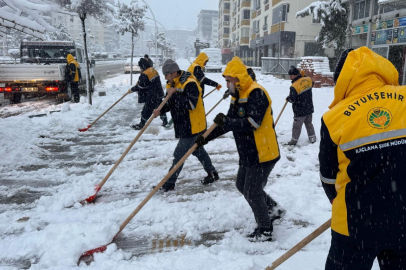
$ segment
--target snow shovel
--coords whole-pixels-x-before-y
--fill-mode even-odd
[[[287,260],[297,252],[299,251],[308,244],[320,235],[329,228],[330,228],[331,224],[331,219],[327,221],[322,225],[314,231],[288,251],[272,263],[272,265],[267,267],[266,270],[273,270],[277,268],[280,265]]]
[[[230,94],[229,90],[226,90],[226,91],[223,96],[221,100],[218,101],[206,115],[206,116],[212,111],[213,111],[214,108],[218,106],[221,102],[223,100],[227,98],[228,98],[228,97]]]
[[[168,173],[155,187],[141,203],[137,207],[127,218],[122,224],[119,229],[118,233],[116,235],[109,244],[90,250],[83,253],[80,259],[85,256],[90,256],[96,253],[106,251],[107,247],[114,239],[125,227],[132,219],[142,208],[151,198],[164,184],[176,171],[185,161],[197,148],[196,142],[189,150]],[[205,138],[216,128],[217,124],[213,123],[210,127],[203,135]]]
[[[204,98],[211,94],[212,93],[216,90],[218,89],[216,88],[213,89],[213,90],[208,93],[204,96],[202,97]]]
[[[102,187],[117,167],[128,153],[152,121],[155,118],[152,114],[151,116],[145,124],[143,128],[139,131],[137,135],[130,144],[125,151],[110,170],[108,173],[100,183],[95,186],[95,194],[80,202],[82,203],[89,202],[87,203],[93,202],[98,192]],[[167,96],[161,103],[157,109],[157,110],[161,110],[162,108],[168,100],[170,96]]]
[[[278,116],[276,121],[275,122],[275,127],[284,110],[288,102],[289,101],[286,101],[279,115]]]
[[[93,125],[103,116],[119,102],[127,95],[130,93],[127,92],[118,100],[110,107],[101,115],[89,125],[85,128],[81,129],[79,129],[79,132],[84,132],[86,131]]]

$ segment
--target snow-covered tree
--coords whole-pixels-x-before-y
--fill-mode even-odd
[[[132,0],[130,4],[128,5],[118,2],[117,6],[118,10],[116,14],[116,18],[118,22],[115,25],[118,33],[123,35],[127,32],[131,33],[131,59],[130,84],[132,84],[133,73],[132,70],[133,66],[134,44],[134,38],[138,35],[140,31],[144,31],[145,27],[145,21],[142,21],[146,11],[146,6],[139,6],[137,0]]]
[[[162,51],[164,56],[167,57],[172,55],[176,50],[176,45],[170,38],[166,37],[165,33],[161,32],[162,33],[158,33],[157,38],[157,47]],[[150,37],[155,47],[155,35],[151,35]]]
[[[72,41],[73,39],[71,35],[65,25],[61,22],[59,22],[59,24],[55,27],[55,31],[49,32],[48,35],[48,39],[51,40],[68,41]]]
[[[342,5],[340,0],[331,0],[327,1],[316,1],[312,3],[304,9],[296,13],[296,17],[305,17],[311,15],[316,19],[320,19],[321,27],[319,34],[316,38],[316,41],[322,43],[324,48],[330,47],[334,48],[336,52],[342,51],[345,46],[347,24],[347,20],[348,12],[346,6]]]
[[[88,99],[88,103],[92,106],[92,96],[91,96],[93,89],[91,89],[90,84],[89,69],[90,71],[89,64],[90,66],[89,60],[86,34],[85,19],[89,16],[91,16],[103,23],[111,22],[113,19],[113,15],[115,11],[114,6],[114,0],[54,0],[62,6],[67,6],[69,10],[78,14],[80,21],[81,19],[84,46],[85,50],[86,67],[87,71],[86,76]]]

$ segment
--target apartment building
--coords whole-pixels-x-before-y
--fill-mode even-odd
[[[218,35],[218,44],[221,49],[222,57],[222,63],[225,64],[230,61],[233,56],[231,52],[230,32],[231,20],[231,12],[230,14],[231,7],[231,0],[219,0],[219,4]]]
[[[343,0],[342,3],[348,5],[349,13],[349,17],[347,37],[348,47],[357,48],[361,46],[366,46],[391,61],[397,69],[399,73],[399,83],[405,85],[406,83],[406,2],[405,0]]]
[[[327,55],[332,56],[332,50],[324,50],[321,44],[316,42],[315,39],[319,32],[321,27],[320,23],[311,16],[303,18],[296,18],[296,13],[311,4],[315,0],[219,0],[219,42],[221,46],[224,62],[236,55],[243,59],[247,65],[261,66],[261,57],[286,57],[293,58],[305,56],[322,55]]]
[[[315,38],[318,34],[321,28],[319,21],[314,19],[312,15],[304,18],[296,18],[296,13],[302,10],[315,0],[252,0],[251,13],[251,26],[250,47],[253,51],[254,65],[261,66],[261,57],[276,57],[295,58],[305,56],[332,54],[332,52],[323,50],[321,44],[316,42]]]
[[[212,17],[212,28],[211,43],[211,47],[218,47],[218,17]]]
[[[119,45],[119,39],[118,35],[115,30],[112,26],[104,25],[99,21],[93,17],[89,17],[85,21],[86,30],[88,35],[92,38],[92,42],[103,47],[107,51],[113,51],[117,49]],[[56,25],[60,22],[64,23],[74,40],[82,43],[83,40],[82,35],[83,31],[81,21],[78,16],[72,16],[64,14],[51,12],[52,25]]]
[[[201,40],[209,41],[211,41],[212,35],[213,33],[212,28],[213,24],[212,19],[214,18],[218,18],[218,11],[214,10],[201,10],[199,14],[198,15],[198,23],[196,31],[199,38],[200,36]]]

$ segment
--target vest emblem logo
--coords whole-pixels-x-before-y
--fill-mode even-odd
[[[244,117],[245,116],[245,112],[244,108],[240,107],[238,110],[238,114],[240,117]]]
[[[389,126],[392,120],[392,115],[390,111],[388,109],[380,107],[376,107],[376,108],[371,109],[368,113],[367,117],[369,125],[374,128],[380,129],[384,129]]]

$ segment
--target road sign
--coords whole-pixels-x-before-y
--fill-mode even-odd
[[[205,48],[209,48],[210,47],[210,43],[204,42],[196,42],[194,43],[195,47],[196,48],[201,49]]]

